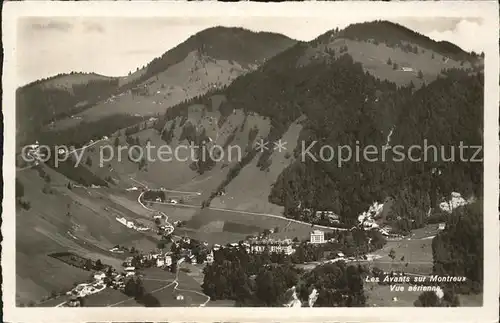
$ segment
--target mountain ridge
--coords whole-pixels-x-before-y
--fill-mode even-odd
[[[99,105],[111,97],[116,96],[135,89],[143,83],[183,61],[193,51],[204,52],[216,57],[232,58],[229,63],[219,68],[228,71],[230,80],[240,74],[251,70],[250,65],[254,65],[295,43],[295,41],[283,35],[262,32],[258,33],[241,28],[214,27],[202,31],[190,37],[186,41],[167,51],[161,56],[154,59],[142,68],[124,77],[108,77],[99,75],[95,73],[76,73],[60,74],[32,82],[17,89],[17,110],[21,112],[18,116],[18,138],[20,143],[28,140],[49,122],[74,115],[87,110],[97,105],[98,118],[101,118],[103,109]],[[86,100],[83,101],[72,93],[73,87],[84,87]],[[52,82],[67,79],[67,84],[54,88],[46,86]],[[111,83],[103,89],[102,83],[100,89],[91,88],[91,82]],[[78,76],[88,77],[87,83],[70,79]],[[106,115],[117,113],[130,113],[116,108]],[[203,86],[199,89],[194,89],[195,95],[201,94],[205,91]],[[207,42],[212,40],[218,46],[208,46]],[[225,48],[228,43],[236,45],[229,49]],[[29,134],[26,136],[21,135],[25,130]],[[221,39],[217,40],[218,33],[222,35]],[[34,113],[38,117],[33,117],[29,114]],[[237,64],[235,71],[230,70]],[[33,125],[34,119],[39,120]],[[241,64],[230,62],[237,62],[241,60]],[[246,39],[242,46],[242,39]],[[61,92],[68,89],[68,93]],[[58,94],[52,93],[59,90]],[[68,124],[73,125],[73,120]],[[258,45],[262,40],[263,44]],[[245,64],[245,68],[240,67]],[[28,122],[24,126],[23,122]]]

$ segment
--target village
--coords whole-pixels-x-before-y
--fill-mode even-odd
[[[118,245],[108,250],[118,257],[124,257],[120,268],[96,263],[91,268],[92,273],[88,281],[79,283],[66,293],[68,299],[57,306],[70,307],[85,306],[85,300],[88,296],[100,293],[107,288],[114,289],[126,295],[126,286],[129,281],[147,276],[149,268],[172,274],[177,274],[178,270],[185,271],[190,269],[181,268],[182,263],[196,269],[201,273],[204,267],[213,263],[217,252],[224,249],[239,249],[251,254],[259,254],[266,253],[278,255],[291,256],[305,244],[319,247],[327,251],[328,255],[319,261],[299,265],[304,268],[313,267],[321,263],[350,262],[371,262],[377,260],[381,256],[372,254],[360,255],[347,255],[338,248],[337,240],[329,231],[312,228],[309,234],[309,239],[304,240],[274,237],[275,229],[268,229],[256,235],[252,235],[241,241],[210,245],[207,241],[199,241],[186,235],[182,236],[174,235],[175,227],[182,225],[181,221],[176,221],[172,224],[168,222],[168,217],[164,212],[157,211],[151,213],[151,219],[156,228],[143,225],[122,217],[115,218],[126,228],[142,232],[148,231],[155,232],[161,237],[159,245],[153,250],[145,251]],[[353,228],[361,228],[367,231],[377,231],[388,240],[403,240],[412,238],[393,233],[390,226],[380,224],[379,218],[383,210],[383,204],[375,202],[368,210],[358,217],[359,224]],[[327,217],[336,223],[341,223],[340,217],[331,211],[318,211],[312,215],[318,218]],[[455,194],[450,202],[443,203],[441,207],[444,211],[464,202]],[[438,230],[444,230],[446,226],[442,223],[438,225]],[[183,297],[181,293],[176,296]]]
[[[296,238],[292,239],[288,238],[272,238],[275,229],[269,229],[259,234],[249,236],[243,241],[228,243],[226,245],[214,244],[211,247],[207,241],[199,241],[185,235],[181,237],[173,234],[176,227],[182,225],[181,221],[175,221],[172,225],[168,221],[168,216],[161,211],[152,212],[151,219],[156,226],[156,233],[161,237],[161,241],[168,241],[170,245],[170,250],[165,249],[166,243],[151,251],[142,252],[134,248],[129,249],[118,245],[108,250],[116,254],[127,254],[120,269],[105,265],[91,266],[94,270],[89,281],[78,284],[66,294],[70,299],[58,306],[74,307],[83,306],[85,297],[102,292],[108,287],[124,293],[128,280],[144,277],[144,270],[148,268],[156,268],[171,273],[177,273],[181,264],[198,265],[204,266],[212,264],[215,259],[214,253],[225,248],[245,250],[246,253],[255,254],[269,253],[290,256],[304,243],[311,245],[319,246],[338,242],[329,232],[317,229],[311,229],[308,240],[300,241]],[[384,225],[379,221],[383,208],[383,204],[375,202],[369,209],[358,217],[359,225],[353,228],[361,228],[367,231],[377,231],[388,240],[396,240],[411,239],[400,234],[393,233],[390,226]],[[329,256],[321,261],[321,263],[368,261],[375,261],[379,256],[369,254],[356,256],[352,255],[348,256],[336,248],[337,251],[330,252]],[[115,219],[127,228],[141,232],[155,230],[155,228],[142,225],[121,216]],[[330,222],[341,224],[341,218],[332,211],[318,211],[310,215],[316,218],[328,218]],[[466,202],[455,192],[451,201],[442,203],[441,209],[447,211]],[[438,230],[444,230],[446,226],[442,223],[438,225]]]

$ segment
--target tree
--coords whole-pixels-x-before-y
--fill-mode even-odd
[[[24,187],[20,180],[16,178],[16,198],[18,198],[18,199],[24,196]]]
[[[397,63],[393,63],[393,70],[398,70],[399,69],[399,65]]]
[[[149,293],[148,293],[142,297],[141,302],[142,303],[146,306],[144,307],[160,307],[161,305],[161,304],[158,299],[151,294]]]
[[[45,183],[43,189],[42,187],[42,192],[45,194],[52,194],[52,191],[51,186],[47,183]]]
[[[124,291],[125,294],[131,297],[133,297],[137,300],[139,300],[144,296],[145,292],[145,288],[144,288],[142,280],[139,278],[135,278],[135,277],[128,280],[125,286]]]
[[[92,270],[93,268],[93,263],[91,259],[86,259],[86,261],[84,267],[87,270]]]
[[[421,79],[423,78],[423,73],[420,69],[418,72],[418,78]]]
[[[393,263],[396,257],[396,253],[394,249],[391,248],[388,256],[391,258],[391,269],[392,271]]]
[[[446,230],[440,232],[432,241],[433,263],[433,273],[437,275],[446,276],[465,276],[467,279],[466,283],[453,284],[456,289],[464,293],[472,292],[477,293],[482,290],[483,280],[484,253],[483,246],[483,220],[482,201],[478,199],[475,203],[455,209],[446,225]]]
[[[147,165],[146,158],[144,157],[140,160],[139,164],[139,168],[140,170],[144,169]]]
[[[388,65],[392,65],[393,64],[391,59],[389,58],[388,57],[387,64]]]
[[[30,202],[23,199],[21,199],[19,200],[19,204],[24,210],[28,210],[32,207],[31,206]]]
[[[87,156],[86,162],[86,166],[87,164],[90,168],[92,165],[92,160],[90,156]]]
[[[117,147],[120,145],[120,140],[118,136],[117,136],[114,141],[114,146]]]
[[[440,306],[440,302],[441,303],[439,298],[434,291],[426,291],[419,295],[418,299],[414,302],[414,306],[417,307],[436,307]]]
[[[460,305],[460,300],[458,295],[456,295],[452,288],[448,289],[445,289],[442,301],[442,306],[451,307],[459,307]]]
[[[283,281],[281,281],[274,275],[272,270],[267,270],[267,269],[260,272],[256,279],[256,288],[257,286],[256,294],[257,298],[263,302],[267,306],[273,306],[278,305],[279,297],[283,295],[286,289],[286,287]]]
[[[101,261],[102,260],[98,259],[95,264],[95,267],[93,267],[97,270],[101,270],[105,267],[104,266]]]
[[[134,279],[129,279],[125,285],[124,290],[124,292],[127,296],[134,297],[137,290],[136,287],[136,283]]]

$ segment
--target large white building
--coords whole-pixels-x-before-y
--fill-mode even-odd
[[[212,251],[207,255],[206,260],[206,261],[208,264],[212,264],[214,260],[214,258],[213,251]]]
[[[441,210],[445,211],[451,214],[453,210],[461,206],[467,205],[468,204],[474,201],[472,198],[468,200],[464,199],[461,195],[461,194],[456,192],[452,192],[451,194],[451,198],[449,200],[441,202],[439,206]]]
[[[320,230],[315,230],[310,233],[310,243],[313,244],[320,244],[325,243],[324,234],[324,232]]]
[[[261,253],[267,250],[271,253],[283,253],[287,255],[290,255],[296,251],[293,247],[293,243],[291,239],[280,240],[266,239],[262,240],[256,240],[250,241],[250,252]]]

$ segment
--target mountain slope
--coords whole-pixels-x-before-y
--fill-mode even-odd
[[[22,142],[32,139],[32,136],[42,129],[42,127],[51,122],[71,115],[83,110],[94,104],[101,99],[111,94],[117,87],[119,83],[118,78],[113,78],[95,74],[81,73],[73,72],[69,74],[63,74],[33,82],[17,89],[16,94],[16,126],[17,138]]]
[[[456,146],[460,140],[476,145],[482,145],[481,129],[482,91],[481,57],[466,53],[446,43],[436,42],[398,25],[386,22],[373,22],[349,27],[343,31],[328,32],[309,43],[299,43],[273,57],[253,72],[240,76],[226,88],[212,90],[202,97],[195,97],[168,109],[156,126],[158,133],[137,133],[142,146],[149,139],[161,144],[161,139],[173,147],[192,141],[205,144],[203,149],[210,149],[212,140],[226,148],[232,144],[240,147],[243,156],[238,160],[207,161],[203,163],[154,161],[136,174],[137,165],[127,165],[126,176],[120,176],[120,164],[112,165],[117,177],[137,176],[150,183],[172,189],[201,191],[204,205],[243,210],[275,213],[283,211],[288,216],[309,221],[313,220],[303,214],[302,209],[330,209],[344,217],[344,222],[355,223],[358,215],[376,200],[383,201],[389,195],[399,198],[391,218],[397,219],[403,212],[420,226],[429,208],[454,189],[465,194],[481,195],[480,164],[459,163],[450,167],[440,160],[424,163],[353,162],[343,163],[337,155],[327,163],[319,163],[312,160],[301,160],[300,150],[315,142],[316,146],[311,151],[316,157],[321,153],[320,146],[335,147],[346,145],[352,149],[375,145],[379,150],[385,145],[399,143],[405,147],[422,143],[423,139],[444,146]],[[388,51],[398,52],[397,61],[417,62],[436,59],[422,74],[396,70],[385,61]],[[252,148],[259,139],[267,140],[271,147],[261,153]],[[288,142],[288,151],[278,153],[271,145],[281,139]],[[438,181],[431,176],[431,169],[442,167],[443,178]],[[358,35],[367,28],[376,31],[367,42]],[[378,56],[378,61],[367,64],[363,57],[368,52]],[[324,56],[310,56],[311,51],[318,51],[318,43],[328,45],[320,50]],[[154,76],[145,89],[155,89],[159,82]],[[143,105],[144,95],[136,94],[132,102]],[[222,98],[215,109],[212,102],[215,97]],[[168,76],[168,71],[157,75],[158,80]]]
[[[123,113],[147,115],[162,112],[168,107],[218,88],[228,85],[236,78],[241,75],[254,70],[261,64],[273,56],[295,44],[294,40],[279,34],[261,32],[257,33],[241,28],[214,27],[202,31],[192,36],[182,43],[122,80],[123,84],[112,97],[91,109],[82,113],[82,117],[87,120],[117,113]]]
[[[117,244],[148,250],[156,247],[155,233],[149,235],[126,229],[114,218],[126,216],[128,219],[144,217],[149,220],[148,213],[133,212],[114,202],[109,198],[114,195],[103,195],[99,189],[93,190],[75,187],[68,189],[68,179],[48,167],[42,166],[17,173],[16,184],[23,186],[21,198],[31,206],[27,209],[16,206],[16,302],[26,304],[32,301],[37,301],[48,296],[52,293],[64,293],[73,287],[75,283],[86,282],[92,273],[67,264],[48,255],[58,252],[72,252],[94,260],[101,259],[103,263],[120,268],[124,255],[117,255],[107,251]]]
[[[214,27],[197,33],[129,76],[118,78],[108,78],[94,74],[72,73],[34,82],[17,90],[17,129],[20,139],[33,140],[33,136],[40,131],[52,131],[43,127],[52,121],[61,120],[52,126],[56,130],[77,126],[82,122],[92,122],[107,116],[119,114],[134,114],[147,115],[154,114],[187,99],[201,95],[212,89],[225,86],[238,76],[253,70],[266,60],[297,42],[282,35],[262,32],[257,33],[241,28]]]
[[[271,121],[271,127],[265,136],[270,143],[282,138],[296,119],[305,118],[299,138],[308,144],[318,140],[318,145],[361,147],[373,144],[380,148],[388,142],[394,129],[394,142],[402,141],[406,148],[422,139],[422,133],[441,145],[454,146],[460,139],[482,145],[482,137],[477,135],[481,131],[482,91],[481,57],[466,53],[447,43],[433,41],[392,23],[375,22],[338,32],[330,32],[309,43],[300,43],[274,57],[254,72],[240,77],[225,89],[216,92],[228,98],[219,109],[228,115],[233,111],[242,110],[247,114],[256,114]],[[375,200],[383,200],[389,194],[395,195],[410,188],[415,192],[415,186],[419,186],[418,193],[427,197],[419,202],[398,200],[408,207],[419,210],[411,216],[425,214],[438,197],[452,188],[473,194],[481,194],[477,175],[481,165],[463,163],[449,167],[439,185],[439,194],[431,188],[430,165],[444,167],[441,160],[430,164],[411,163],[409,169],[394,164],[362,162],[345,165],[340,169],[335,158],[332,164],[294,161],[278,178],[270,196],[270,202],[284,206],[287,216],[302,217],[299,206],[315,209],[331,209],[344,216],[347,222],[352,221]],[[258,198],[262,190],[247,195],[246,182],[239,179],[242,173],[251,172],[245,178],[259,178],[259,168],[264,172],[275,162],[269,157],[277,152],[268,151],[261,153],[249,151],[240,163],[236,164],[208,201],[220,205],[219,192],[225,191],[225,199],[232,195],[225,188],[236,187],[241,191],[237,195]],[[189,105],[203,104],[208,98],[201,98],[169,109],[164,120],[170,120],[185,115]],[[378,35],[384,38],[367,41],[354,37],[362,31],[380,25],[390,34]],[[425,68],[421,74],[396,69],[386,61],[397,52],[396,61],[415,64],[414,69]],[[369,64],[362,58],[368,51],[379,59]],[[319,51],[326,56],[310,56],[311,52],[318,52],[318,43],[329,45]],[[436,118],[423,122],[423,116],[407,118],[417,112]],[[409,176],[414,181],[405,188],[406,183],[390,187]],[[233,207],[246,209],[243,197],[239,202],[230,203]],[[433,104],[421,104],[419,100],[428,100],[433,97]],[[457,110],[453,112],[449,102],[455,102]],[[432,58],[435,62],[429,66],[423,63]],[[474,117],[465,120],[472,110]],[[419,168],[427,171],[414,174]],[[331,50],[331,43],[339,50]],[[316,147],[315,155],[320,153]],[[454,174],[461,174],[454,179]]]

